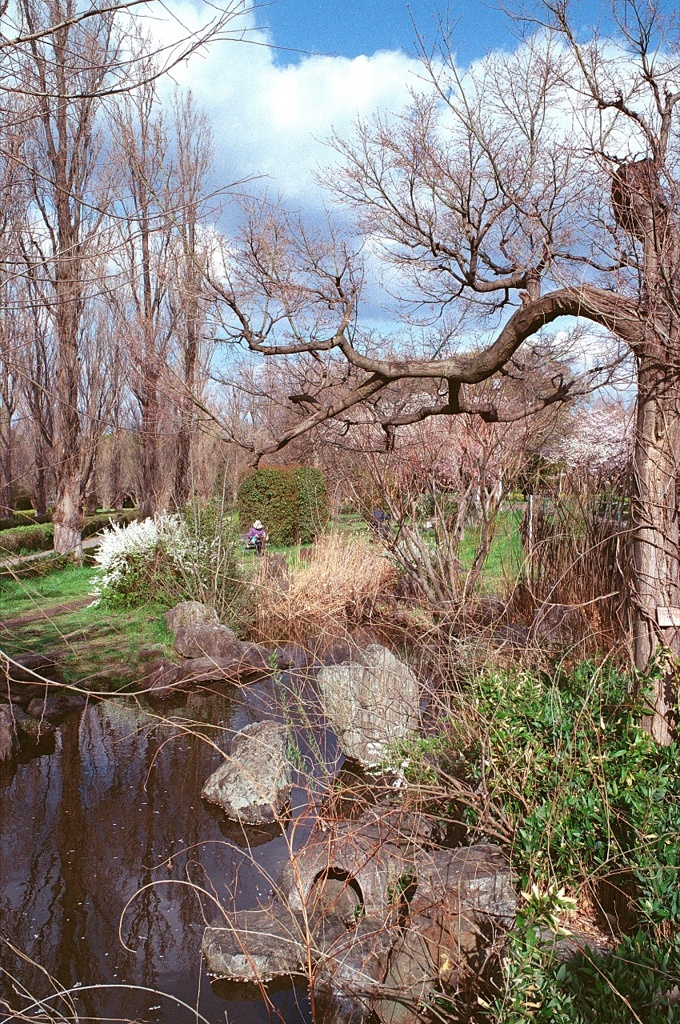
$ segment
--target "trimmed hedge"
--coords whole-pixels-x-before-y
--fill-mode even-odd
[[[0,518],[0,532],[10,529],[15,529],[24,526],[49,523],[51,522],[51,514],[49,513],[38,515],[34,510],[23,512],[16,510],[11,518]]]
[[[250,471],[242,483],[238,495],[238,505],[240,529],[247,530],[257,518],[261,520],[267,532],[270,542],[281,545],[290,545],[296,543],[311,543],[328,522],[329,514],[327,490],[322,471],[312,467],[283,468],[269,467]]]
[[[49,550],[53,546],[54,538],[54,527],[52,522],[27,526],[18,526],[13,529],[4,530],[0,534],[0,558]],[[89,517],[85,521],[82,533],[83,539],[93,536],[108,526],[112,520],[122,525],[130,522],[137,517],[136,511],[108,514],[104,513]]]

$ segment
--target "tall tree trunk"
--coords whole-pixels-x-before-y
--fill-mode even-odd
[[[13,513],[12,500],[13,449],[13,436],[11,418],[11,410],[2,404],[2,414],[3,424],[0,433],[3,443],[2,460],[1,458],[2,472],[0,488],[0,516],[11,517]]]
[[[675,614],[680,615],[680,556],[677,493],[680,465],[680,382],[674,369],[663,366],[656,356],[645,355],[639,361],[637,430],[634,463],[635,491],[633,505],[634,566],[636,579],[635,656],[637,668],[645,672],[660,644],[675,657],[680,656],[680,629],[669,624]],[[670,744],[674,730],[673,711],[676,684],[671,664],[658,675],[652,700],[652,713],[644,720],[645,729],[661,744]]]
[[[141,484],[140,519],[153,517],[158,510],[159,490],[159,461],[158,442],[160,409],[156,379],[146,382],[142,402],[142,421],[140,431],[141,453]]]
[[[41,446],[36,452],[36,459],[37,463],[35,472],[34,483],[32,494],[32,499],[35,510],[40,515],[46,515],[48,508],[47,475],[46,460]]]
[[[193,415],[193,404],[191,394],[194,390],[198,352],[196,321],[197,315],[195,308],[192,308],[189,315],[184,363],[184,391],[180,405],[180,421],[177,441],[174,488],[174,504],[179,510],[185,506],[189,498]],[[196,305],[191,298],[192,306]]]

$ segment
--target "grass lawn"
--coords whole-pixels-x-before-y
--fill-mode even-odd
[[[66,681],[88,686],[93,689],[108,691],[122,688],[140,675],[139,650],[152,648],[160,656],[170,652],[172,638],[165,625],[161,608],[151,604],[132,610],[115,610],[91,606],[92,578],[96,571],[90,566],[79,567],[71,566],[44,577],[28,580],[0,582],[0,649],[11,657],[29,651],[43,652],[58,651],[62,657]]]
[[[526,556],[522,544],[520,530],[524,507],[502,510],[497,517],[495,534],[491,546],[481,577],[481,587],[487,593],[506,589],[506,584],[515,582]],[[479,540],[479,529],[475,527],[467,527],[460,550],[463,563],[471,564],[473,560]]]

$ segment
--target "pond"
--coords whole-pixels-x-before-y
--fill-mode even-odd
[[[220,918],[214,900],[227,909],[248,909],[265,901],[291,846],[297,849],[308,835],[309,792],[300,786],[293,790],[293,814],[284,834],[245,834],[200,800],[202,785],[219,764],[232,732],[265,717],[283,720],[283,681],[267,680],[225,693],[193,692],[182,706],[157,712],[129,698],[96,701],[64,722],[43,750],[19,761],[0,786],[0,966],[0,994],[14,1010],[33,1006],[29,1016],[48,1010],[55,1020],[104,1018],[170,1024],[201,1020],[248,1024],[277,1020],[290,1024],[303,1024],[311,1019],[305,986],[283,985],[269,991],[211,983],[203,968],[200,947],[204,925]],[[333,764],[337,754],[334,737],[296,721],[289,711],[285,715],[295,726],[300,757]],[[55,994],[62,988],[72,990],[68,999]],[[9,1012],[1,1020],[19,1019]]]

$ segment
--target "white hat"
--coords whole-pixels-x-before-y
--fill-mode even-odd
[[[263,529],[263,525],[259,519],[253,523],[253,527],[258,530],[259,530]]]

